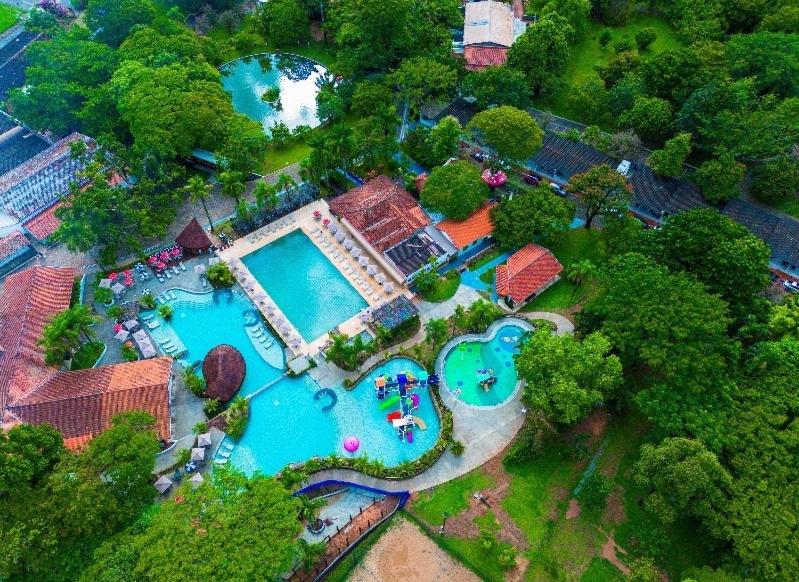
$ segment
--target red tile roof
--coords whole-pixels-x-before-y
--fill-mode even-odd
[[[60,201],[55,204],[33,218],[24,223],[25,228],[29,231],[40,241],[45,239],[55,232],[61,222],[55,215],[55,211],[64,205]]]
[[[468,70],[478,70],[490,66],[503,65],[507,60],[508,48],[502,47],[466,46],[464,50],[464,58],[466,62],[465,68]]]
[[[15,231],[10,234],[1,238],[0,239],[0,260],[4,259],[13,255],[30,244],[25,235],[18,231]]]
[[[36,266],[6,277],[0,301],[0,411],[9,402],[19,397],[53,375],[57,371],[55,367],[45,365],[43,351],[36,343],[41,336],[42,329],[51,317],[69,307],[73,281],[75,274],[74,269]]]
[[[509,297],[517,304],[523,302],[535,293],[539,292],[552,282],[562,271],[563,267],[549,250],[534,244],[529,244],[512,255],[507,262],[496,267],[496,290],[498,295],[502,297]]]
[[[489,203],[476,211],[466,219],[461,221],[457,221],[450,219],[445,219],[436,225],[438,229],[445,233],[457,248],[461,249],[493,233],[494,226],[490,217],[490,212],[494,205]]]
[[[169,385],[171,370],[172,358],[161,357],[152,359],[118,364],[83,370],[58,373],[8,406],[8,411],[19,420],[33,424],[50,423],[61,432],[68,447],[77,449],[109,427],[112,417],[122,412],[138,410],[152,414],[156,421],[155,427],[160,439],[167,440],[171,439],[170,421]]]
[[[344,218],[363,235],[366,240],[378,251],[383,252],[409,237],[418,230],[430,224],[430,219],[409,193],[385,176],[379,176],[352,190],[333,199],[329,204],[331,211],[337,215]]]

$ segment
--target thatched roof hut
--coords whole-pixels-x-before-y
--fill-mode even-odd
[[[241,387],[246,371],[246,367],[244,359],[240,352],[234,347],[226,344],[221,344],[212,349],[206,356],[202,366],[203,375],[206,381],[206,397],[211,398],[216,398],[222,403],[229,401]]]
[[[208,250],[212,244],[210,239],[205,231],[195,217],[194,217],[184,229],[176,238],[176,243],[183,247],[184,251],[191,254],[197,254]]]

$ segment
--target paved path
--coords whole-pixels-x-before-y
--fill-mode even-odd
[[[574,326],[573,322],[564,316],[555,313],[545,312],[517,312],[512,315],[526,318],[530,320],[546,320],[556,324],[556,334],[561,335],[574,332]]]

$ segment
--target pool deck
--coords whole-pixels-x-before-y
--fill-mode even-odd
[[[300,230],[306,234],[349,283],[358,291],[371,308],[404,294],[410,298],[412,294],[398,281],[395,273],[388,269],[381,269],[388,281],[394,283],[394,289],[390,294],[371,277],[321,223],[314,215],[314,211],[319,211],[323,217],[339,224],[331,215],[326,201],[318,200],[235,241],[233,245],[219,252],[219,256],[229,265],[243,289],[287,345],[292,346],[293,355],[315,355],[329,342],[329,334],[325,334],[309,342],[305,340],[241,260],[245,256],[296,230]],[[359,314],[337,325],[339,332],[352,337],[367,329]],[[369,255],[370,262],[382,267],[386,260],[375,255],[372,248],[361,245],[362,250]]]

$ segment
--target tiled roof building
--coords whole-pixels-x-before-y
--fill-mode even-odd
[[[4,276],[8,273],[18,268],[27,261],[36,256],[36,252],[30,244],[25,235],[18,231],[14,231],[8,235],[0,238],[0,277]]]
[[[558,279],[563,267],[549,250],[534,244],[529,244],[512,255],[506,262],[496,268],[496,289],[498,296],[504,298],[511,307],[517,307],[543,291]]]
[[[385,176],[379,176],[333,199],[329,204],[331,212],[347,220],[378,251],[383,252],[409,237],[417,231],[430,224],[430,219],[409,193]]]
[[[37,344],[43,328],[51,317],[69,307],[73,281],[75,274],[72,269],[36,266],[11,275],[5,281],[0,301],[0,410],[4,409],[5,405],[26,393],[57,372],[57,368],[45,365],[43,349]]]
[[[467,69],[476,70],[489,66],[502,64],[506,62],[508,49],[526,28],[526,24],[518,14],[523,12],[521,0],[515,0],[513,8],[505,3],[492,0],[465,3],[464,31],[463,36],[464,56]]]
[[[450,219],[445,219],[437,224],[437,228],[446,234],[457,249],[461,250],[470,245],[484,238],[489,236],[493,233],[494,227],[490,214],[494,204],[486,204],[464,220],[458,221]]]
[[[112,417],[123,412],[138,410],[150,413],[156,420],[155,428],[160,439],[165,441],[171,438],[170,402],[171,358],[160,357],[151,359],[68,372],[59,372],[8,406],[7,409],[16,420],[33,424],[49,423],[61,432],[67,447],[77,449],[109,427]]]

